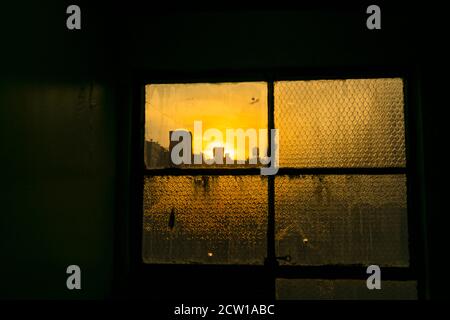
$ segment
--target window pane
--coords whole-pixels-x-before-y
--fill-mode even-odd
[[[144,196],[144,217],[143,258],[146,263],[193,263],[216,264],[262,264],[266,253],[267,207],[267,179],[259,176],[171,176],[167,177],[145,177]]]
[[[275,127],[279,129],[280,141],[280,167],[405,167],[405,150],[403,96],[403,82],[401,78],[391,79],[324,80],[312,81],[281,81],[275,83]]]
[[[382,285],[380,290],[368,290],[365,280],[332,280],[310,279],[276,279],[276,296],[278,300],[352,300],[356,299],[365,300],[379,299],[388,300],[417,300],[417,285],[416,281],[390,281],[382,280]]]
[[[355,264],[390,266],[409,266],[406,191],[406,175],[334,175],[316,176],[308,175],[297,177],[289,177],[285,176],[275,177],[276,248],[278,256],[291,255],[291,262],[280,262],[284,264],[302,265]]]
[[[233,160],[247,160],[254,155],[249,150],[249,141],[246,147],[238,148],[237,142],[233,143],[226,142],[226,129],[241,129],[245,132],[249,129],[254,129],[256,133],[260,129],[267,129],[267,84],[263,82],[247,82],[243,83],[213,83],[177,84],[156,84],[146,85],[145,126],[145,136],[144,159],[147,168],[162,168],[174,166],[171,162],[169,152],[171,147],[169,133],[176,130],[191,132],[191,156],[202,155],[207,159],[212,159],[215,152],[221,152],[224,158],[229,157]],[[209,129],[217,129],[223,136],[222,142],[215,136],[202,135]],[[266,140],[258,141],[258,151],[265,152],[267,148],[267,136],[263,136]],[[202,121],[202,132],[194,130],[194,121]],[[196,167],[209,166],[204,164],[196,164]],[[241,167],[247,165],[235,165]]]

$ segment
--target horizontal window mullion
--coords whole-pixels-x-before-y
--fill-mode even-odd
[[[324,266],[281,266],[277,269],[276,276],[280,278],[299,279],[366,279],[371,275],[366,272],[367,267],[363,266],[340,265]],[[381,274],[381,280],[417,280],[417,277],[411,267],[384,267],[380,266]]]
[[[144,176],[188,176],[211,175],[215,176],[234,175],[260,175],[261,173],[260,168],[249,168],[235,169],[215,168],[207,169],[209,168],[197,169],[191,169],[169,168],[164,169],[144,169]]]
[[[407,168],[403,167],[386,167],[384,168],[279,168],[277,175],[346,175],[350,174],[367,175],[380,175],[403,174],[407,174]]]
[[[407,174],[408,172],[407,168],[401,167],[390,167],[388,168],[280,168],[277,173],[277,175],[334,175],[361,174],[359,175]],[[168,176],[173,175],[178,176],[187,175],[185,176],[194,175],[260,175],[261,171],[260,168],[236,168],[232,169],[222,168],[201,168],[197,169],[181,168],[166,168],[162,169],[146,169],[143,171],[143,175],[148,176]]]

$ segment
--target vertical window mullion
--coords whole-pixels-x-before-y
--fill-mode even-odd
[[[267,231],[267,257],[265,263],[269,270],[268,269],[270,287],[269,289],[275,299],[276,291],[276,282],[277,264],[275,244],[275,179],[274,175],[268,175],[268,208]],[[268,89],[267,91],[268,97],[267,101],[268,105],[268,153],[272,158],[271,149],[272,144],[271,137],[271,129],[275,129],[274,120],[274,81],[268,81],[267,83]]]
[[[274,194],[275,190],[274,185],[274,176],[270,175],[268,177],[268,215],[267,238],[267,256],[268,262],[272,264],[276,261],[275,248],[275,207],[274,200],[275,196]],[[271,137],[271,129],[274,129],[274,85],[273,81],[268,81],[267,85],[268,85],[268,146],[268,151],[270,152],[272,144]]]

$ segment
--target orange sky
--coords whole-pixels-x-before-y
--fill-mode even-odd
[[[179,129],[185,129],[193,132],[194,121],[202,121],[203,132],[210,128],[219,129],[223,135],[225,150],[233,159],[236,152],[231,145],[225,145],[225,135],[226,129],[267,129],[267,85],[263,82],[246,82],[244,83],[223,83],[211,84],[207,83],[199,84],[158,84],[146,85],[146,103],[145,112],[146,116],[145,135],[146,141],[151,139],[160,143],[163,147],[168,148],[169,144],[169,131]],[[212,146],[221,146],[217,141],[208,141],[201,139],[205,156],[210,153]],[[200,142],[199,136],[195,138],[197,143]],[[263,148],[267,148],[264,143]]]

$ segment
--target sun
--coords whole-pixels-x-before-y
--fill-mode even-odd
[[[214,157],[214,148],[224,148],[224,156],[228,154],[228,155],[231,159],[236,160],[235,157],[236,152],[235,151],[233,147],[228,144],[216,140],[209,143],[207,145],[203,150],[203,152],[205,159],[213,159]]]

